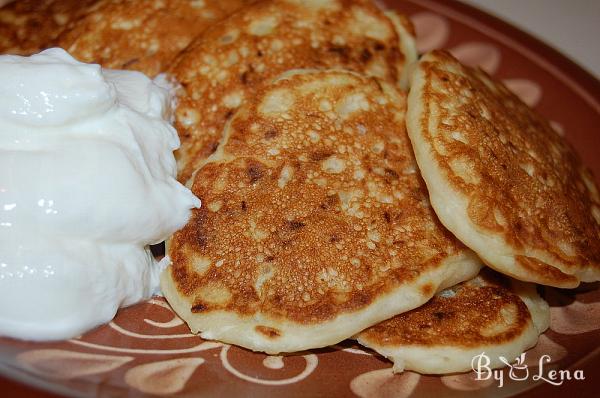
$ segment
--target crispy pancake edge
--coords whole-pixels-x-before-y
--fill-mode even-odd
[[[422,57],[417,67],[414,68],[411,78],[411,88],[408,96],[407,129],[419,168],[428,188],[432,205],[441,222],[464,243],[478,254],[484,263],[498,271],[519,280],[564,288],[572,288],[578,286],[581,281],[592,281],[600,278],[600,268],[597,263],[595,271],[592,265],[581,266],[581,272],[574,272],[573,268],[569,269],[554,257],[540,250],[527,251],[515,249],[499,234],[484,230],[470,220],[468,211],[469,198],[450,184],[443,170],[446,166],[439,163],[436,157],[436,152],[431,142],[424,137],[423,126],[427,110],[426,106],[427,100],[423,99],[424,88],[427,83],[421,63],[430,61],[437,62],[437,56],[452,57],[448,54],[440,51],[434,51]]]
[[[64,31],[70,21],[80,18],[88,12],[95,4],[97,0],[14,0],[0,7],[0,19],[4,19],[0,24],[0,32],[4,37],[0,39],[0,53],[25,56],[34,54],[52,46],[53,41]]]
[[[416,47],[416,36],[415,29],[412,23],[405,15],[401,14],[395,10],[388,10],[384,13],[393,24],[400,41],[400,48],[405,57],[399,74],[398,85],[404,91],[408,91],[410,74],[412,68],[418,60],[418,53]]]
[[[189,0],[171,0],[160,2],[149,0],[128,1],[124,0],[97,0],[91,12],[70,22],[52,44],[63,48],[81,61],[101,64],[104,68],[135,70],[152,77],[165,72],[184,49],[199,35],[208,28],[222,20],[244,5],[245,0],[207,0],[197,7]]]
[[[425,303],[437,292],[476,275],[480,268],[479,259],[472,253],[465,254],[448,258],[436,269],[420,276],[419,282],[405,287],[399,292],[389,294],[374,301],[361,317],[363,320],[358,324],[356,313],[347,313],[338,316],[334,319],[318,325],[306,325],[278,320],[272,328],[282,331],[285,337],[278,337],[277,349],[274,348],[272,338],[255,332],[256,327],[269,326],[269,320],[253,317],[252,319],[244,318],[232,313],[223,311],[214,312],[206,317],[200,322],[196,322],[188,316],[194,300],[181,294],[178,290],[172,275],[172,270],[170,266],[161,274],[160,283],[163,294],[175,312],[186,321],[192,332],[207,340],[217,340],[269,354],[278,354],[284,352],[294,352],[323,347],[338,343],[364,329],[397,314],[411,310]],[[220,330],[212,333],[202,331],[202,325],[221,325]],[[431,295],[424,295],[421,287],[425,285],[435,286]],[[307,336],[314,336],[314,339],[307,343]],[[452,268],[456,269],[455,273],[448,274]],[[237,325],[232,327],[226,325]]]
[[[535,285],[503,277],[503,281],[508,283],[501,288],[509,295],[514,295],[518,296],[526,308],[527,317],[516,321],[523,325],[518,329],[519,334],[511,339],[501,341],[497,344],[484,344],[472,346],[464,346],[448,344],[430,345],[409,344],[401,345],[386,345],[374,340],[366,333],[357,334],[356,338],[359,343],[374,350],[392,361],[394,372],[401,372],[405,370],[415,371],[424,374],[443,374],[472,371],[472,359],[483,352],[490,358],[490,368],[500,368],[507,366],[498,358],[502,356],[511,361],[522,353],[536,345],[539,337],[550,325],[550,316],[549,307],[545,300],[538,295]],[[480,322],[484,325],[486,321],[484,313]],[[420,307],[412,311],[418,312]]]

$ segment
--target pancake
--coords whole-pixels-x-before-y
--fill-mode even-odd
[[[396,25],[369,1],[351,0],[267,0],[247,7],[206,31],[178,57],[170,73],[182,85],[176,117],[176,126],[182,143],[177,155],[180,181],[186,182],[192,174],[217,147],[226,121],[240,105],[261,83],[269,80],[290,69],[315,68],[341,68],[363,73],[394,83],[404,81],[405,59],[416,59],[413,31],[408,20],[398,17]],[[405,55],[402,50],[414,53]]]
[[[359,343],[374,350],[393,361],[395,372],[410,370],[425,374],[442,374],[471,371],[473,358],[483,352],[490,358],[490,369],[507,366],[499,357],[506,358],[510,364],[526,350],[536,345],[539,335],[548,328],[550,320],[549,306],[537,293],[535,285],[508,279],[486,268],[476,278],[440,292],[425,305],[382,322],[360,333],[357,337]]]
[[[79,17],[85,13],[89,5],[93,4],[97,0],[16,0],[0,8],[0,54],[31,55],[45,49],[64,29],[68,22]]]
[[[187,46],[194,38],[208,27],[236,10],[244,4],[245,0],[204,0],[200,1],[186,0],[99,0],[92,13],[70,24],[57,41],[57,45],[65,49],[73,56],[81,61],[99,63],[104,67],[118,69],[127,69],[140,71],[150,76],[154,76],[168,68],[177,54]]]
[[[415,41],[416,33],[414,26],[408,17],[394,10],[388,10],[384,13],[392,22],[400,40],[400,48],[404,58],[403,63],[403,67],[399,76],[398,83],[401,89],[408,90],[408,86],[410,74],[410,66],[418,60],[418,54]]]
[[[166,250],[172,262],[161,277],[162,291],[174,310],[203,338],[218,340],[269,353],[291,352],[335,344],[382,320],[424,304],[439,290],[475,276],[480,270],[480,261],[440,225],[429,205],[424,184],[418,174],[404,127],[405,96],[388,83],[341,70],[288,72],[262,88],[239,109],[225,128],[223,144],[195,174],[192,190],[203,202],[203,208],[193,211],[190,222],[171,239]]]
[[[516,279],[559,287],[572,288],[580,283],[600,280],[600,200],[593,176],[582,164],[572,147],[552,129],[547,121],[528,107],[504,86],[481,71],[462,66],[455,58],[445,52],[435,51],[422,57],[412,76],[407,115],[407,127],[418,165],[429,190],[431,203],[442,223],[491,267]]]

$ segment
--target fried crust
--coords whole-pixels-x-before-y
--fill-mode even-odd
[[[240,105],[263,83],[290,69],[315,68],[342,68],[378,77],[393,84],[399,81],[406,62],[403,49],[414,50],[411,26],[406,20],[398,25],[403,27],[403,45],[393,23],[371,1],[353,0],[267,0],[247,7],[206,31],[178,57],[169,74],[183,87],[178,96],[179,105],[176,112],[176,125],[182,144],[177,154],[180,181],[186,182],[207,157],[216,149],[226,122]]]
[[[429,189],[433,206],[444,225],[475,251],[490,267],[520,280],[561,287],[575,287],[582,281],[600,280],[600,202],[596,185],[591,174],[583,165],[572,147],[554,131],[546,120],[528,107],[504,86],[483,72],[463,66],[447,52],[434,51],[421,59],[413,76],[408,104],[407,126],[419,166]]]
[[[18,0],[7,4],[0,9],[0,54],[31,55],[49,47],[59,34],[63,31],[70,21],[77,19],[85,14],[90,6],[98,0]]]
[[[172,63],[176,55],[180,52],[197,36],[211,25],[221,20],[250,1],[238,0],[205,0],[201,1],[181,0],[99,0],[90,13],[83,18],[73,21],[57,39],[57,45],[65,49],[76,58],[85,62],[98,63],[107,68],[136,70],[152,76],[165,71]]]
[[[425,305],[382,322],[358,334],[357,339],[360,343],[381,353],[394,361],[396,370],[415,370],[426,373],[448,373],[470,370],[473,356],[485,351],[496,367],[505,365],[497,357],[502,356],[511,360],[536,344],[539,335],[549,326],[549,307],[537,294],[534,285],[518,283],[514,286],[510,279],[485,268],[476,278],[440,292]]]
[[[202,336],[239,344],[251,349],[270,352],[293,351],[334,344],[379,321],[422,304],[443,286],[475,275],[480,262],[440,225],[429,205],[424,184],[419,176],[404,128],[405,97],[389,84],[344,71],[296,71],[287,73],[246,101],[227,126],[223,142],[217,151],[195,175],[192,190],[204,203],[203,208],[194,211],[190,223],[172,237],[168,252],[173,263],[163,276],[163,290],[176,311]]]

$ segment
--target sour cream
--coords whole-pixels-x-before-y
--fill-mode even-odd
[[[161,242],[187,222],[192,208],[200,206],[200,200],[176,180],[176,166],[173,152],[179,145],[177,133],[169,123],[171,104],[168,92],[139,72],[104,70],[97,65],[79,63],[62,49],[51,49],[30,57],[0,55],[0,335],[29,340],[50,340],[70,338],[111,320],[119,307],[127,306],[148,298],[158,291],[158,276],[163,267],[151,255],[148,245]]]

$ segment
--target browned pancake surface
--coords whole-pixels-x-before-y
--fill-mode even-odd
[[[422,373],[443,374],[470,371],[483,352],[487,358],[487,364],[490,368],[503,367],[537,343],[539,335],[548,328],[550,319],[549,305],[537,294],[535,285],[512,280],[486,267],[477,277],[442,291],[423,306],[384,321],[360,333],[356,337],[360,344],[373,349],[393,361],[395,371],[413,370]]]
[[[437,51],[423,57],[413,80],[414,91],[409,102],[409,128],[421,170],[430,189],[434,206],[442,222],[493,267],[519,279],[557,286],[571,287],[578,284],[579,280],[590,281],[600,279],[600,199],[592,176],[585,168],[571,146],[551,128],[548,122],[528,107],[500,83],[493,80],[483,72],[463,66],[449,54]],[[453,207],[462,209],[450,211]]]
[[[31,55],[47,48],[50,44],[64,29],[68,22],[79,17],[85,13],[90,5],[96,2],[96,0],[16,0],[0,8],[0,53],[5,54]]]
[[[434,297],[426,304],[416,309],[396,316],[362,332],[358,337],[373,344],[385,346],[402,346],[419,345],[429,347],[439,346],[472,347],[501,344],[512,341],[520,334],[531,320],[531,316],[527,307],[518,295],[511,291],[509,283],[499,275],[486,271],[481,277],[458,285]]]
[[[224,143],[204,167],[196,172],[192,189],[203,201],[203,207],[193,212],[192,219],[170,242],[169,254],[173,262],[167,273],[171,280],[164,290],[176,310],[196,330],[207,332],[203,336],[231,341],[252,348],[274,352],[307,348],[315,341],[318,346],[340,340],[377,321],[422,303],[450,280],[463,279],[477,272],[479,265],[439,223],[428,204],[426,191],[417,171],[404,128],[404,96],[387,84],[346,72],[325,71],[321,72],[298,72],[259,90],[255,97],[247,100],[227,128]],[[266,347],[250,342],[253,333],[243,330],[234,338],[221,336],[219,321],[207,321],[224,313],[234,314],[238,319],[230,324],[256,324],[255,331],[274,338]],[[338,321],[339,331],[305,336],[307,340],[290,343],[291,329],[309,330],[324,323]]]
[[[174,77],[183,87],[176,115],[176,126],[183,144],[178,154],[181,181],[186,181],[205,158],[213,152],[218,144],[225,122],[258,85],[290,69],[339,67],[365,73],[395,83],[404,65],[404,59],[397,34],[391,21],[369,1],[349,0],[315,0],[311,1],[267,0],[248,7],[205,32],[180,56],[171,71]]]
[[[85,17],[72,23],[58,39],[58,45],[66,50],[81,61],[99,63],[104,67],[137,70],[153,76],[167,69],[176,55],[182,50],[199,34],[212,24],[220,20],[243,5],[243,0],[100,0],[91,13]]]

